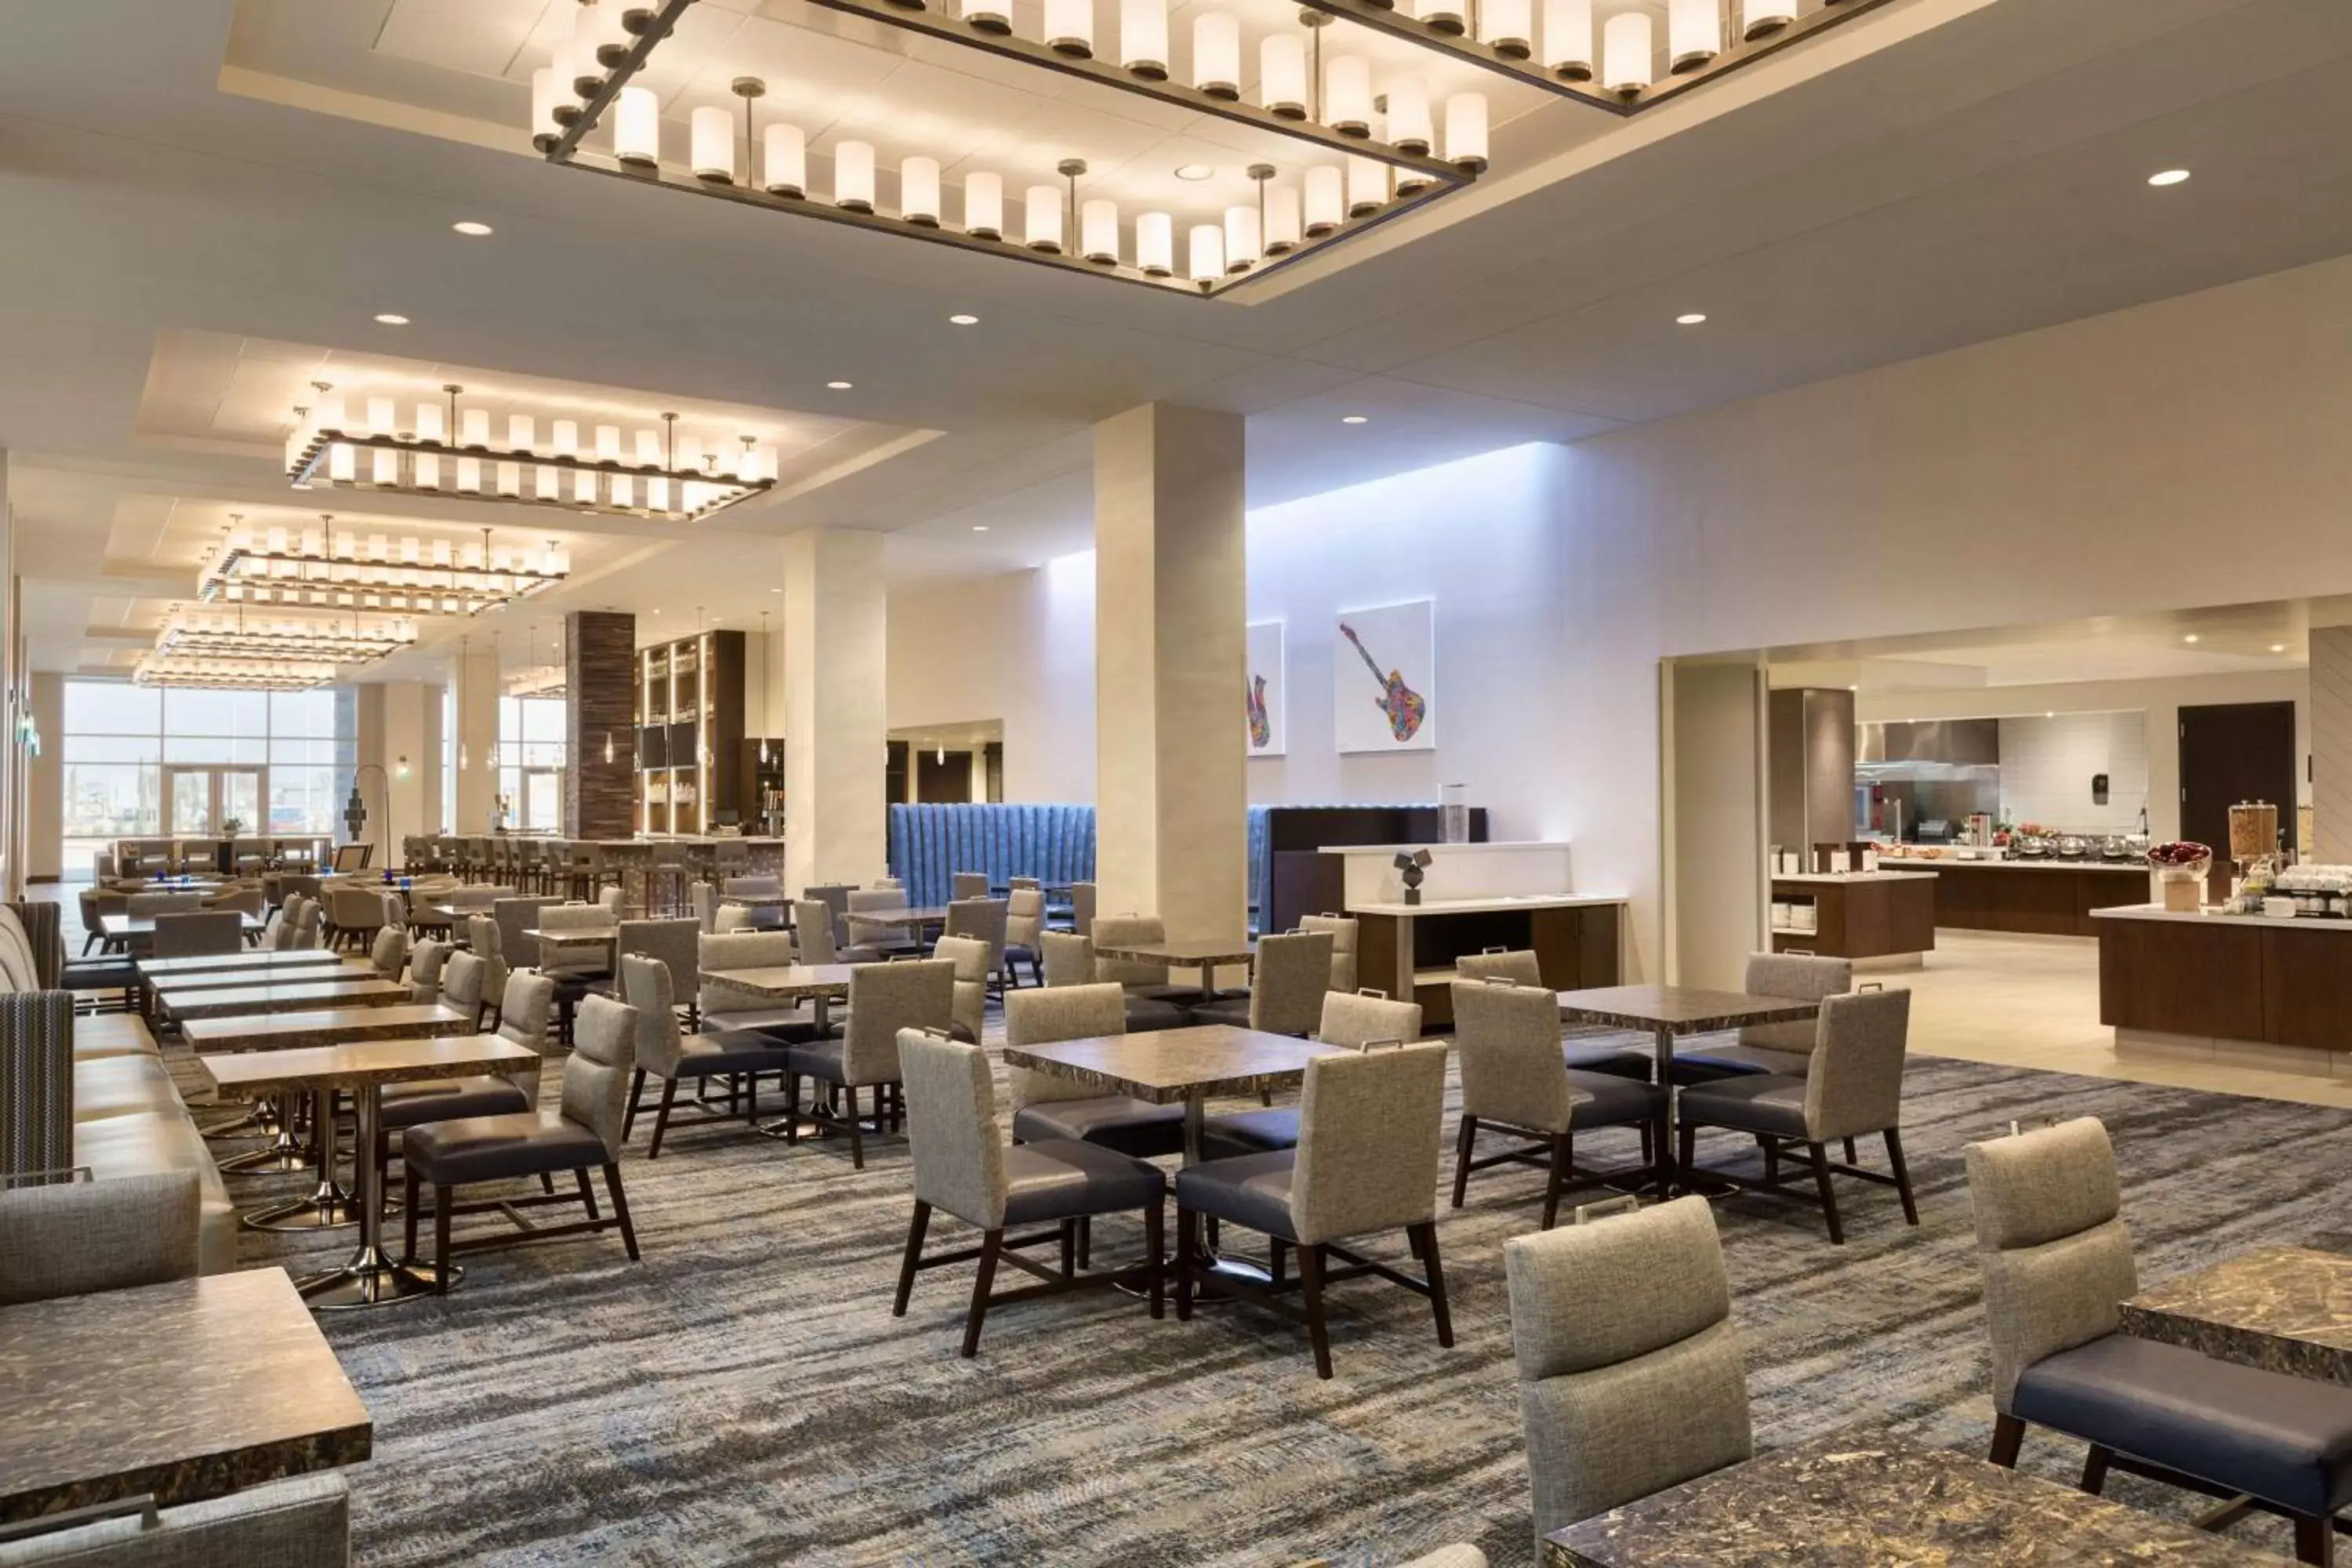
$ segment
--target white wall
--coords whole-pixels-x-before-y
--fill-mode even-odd
[[[2034,823],[2075,834],[2137,832],[2142,810],[2148,806],[2149,722],[2145,710],[2039,714],[1998,720],[2000,819]],[[2103,773],[2109,781],[2105,804],[2095,798],[2094,781]]]

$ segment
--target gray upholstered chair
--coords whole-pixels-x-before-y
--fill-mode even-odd
[[[702,932],[707,934],[717,931],[716,917],[718,910],[718,897],[716,889],[708,881],[697,880],[690,884],[688,890],[690,907]]]
[[[503,989],[493,990],[493,962],[468,951],[448,953],[443,960],[440,973],[440,999],[443,1005],[462,1012],[473,1020],[477,1030],[482,1026],[486,1011],[493,1005],[493,997],[502,998]]]
[[[270,921],[263,935],[261,945],[270,951],[289,951],[296,945],[298,909],[294,904],[282,905]]]
[[[632,1130],[648,1076],[662,1083],[647,1158],[658,1159],[681,1079],[699,1083],[712,1078],[741,1079],[746,1092],[741,1121],[758,1129],[757,1074],[787,1070],[785,1047],[757,1030],[686,1035],[678,1026],[670,969],[657,960],[638,954],[622,958],[622,981],[625,995],[637,1018],[635,1076],[631,1085],[622,1138],[625,1142]],[[695,1126],[738,1121],[731,1110],[680,1121],[678,1126]]]
[[[960,900],[949,904],[941,935],[980,940],[988,946],[986,974],[989,984],[1002,989],[1009,917],[1009,901],[983,898]]]
[[[1071,888],[1072,932],[1082,937],[1091,936],[1097,908],[1097,885],[1092,880],[1073,881]]]
[[[1265,936],[1257,944],[1252,984],[1245,996],[1223,998],[1191,1007],[1191,1022],[1199,1025],[1221,1024],[1302,1037],[1318,1028],[1324,998],[1332,990],[1331,976],[1335,938],[1329,931],[1299,931]]]
[[[450,1257],[457,1252],[618,1228],[631,1261],[639,1257],[618,1165],[637,1028],[636,1010],[609,997],[592,994],[582,1002],[572,1053],[563,1063],[558,1109],[433,1122],[411,1130],[404,1138],[406,1253],[414,1260],[421,1184],[434,1186],[435,1268],[437,1289],[446,1293],[451,1281]],[[453,1216],[576,1201],[586,1209],[586,1219],[559,1226],[533,1227],[518,1237],[491,1236],[452,1245]],[[455,1188],[479,1183],[554,1176],[569,1171],[574,1177],[577,1192],[516,1195],[472,1205],[455,1204]],[[587,1176],[597,1165],[603,1170],[613,1215],[600,1215]],[[665,973],[652,961],[637,960],[645,967]]]
[[[991,879],[986,872],[958,871],[951,873],[950,899],[951,902],[985,900],[991,896]]]
[[[166,914],[200,912],[205,907],[205,895],[196,893],[131,893],[126,900],[126,912],[134,917],[155,917]]]
[[[1043,984],[1051,989],[1095,984],[1095,961],[1090,940],[1076,933],[1047,931],[1040,935]]]
[[[0,1306],[193,1278],[198,1273],[201,1178],[194,1170],[168,1170],[83,1182],[0,1188]]]
[[[1704,1198],[1688,1196],[1653,1207],[1507,1240],[1503,1249],[1538,1552],[1547,1533],[1749,1458],[1753,1444],[1740,1335],[1731,1321],[1728,1283],[1713,1215]]]
[[[782,1005],[760,994],[701,976],[709,972],[791,966],[796,963],[794,938],[784,931],[741,931],[698,937],[694,971],[698,985],[699,1028],[717,1035],[756,1030],[780,1044],[817,1036],[813,1016],[803,1005]]]
[[[903,910],[908,908],[904,891],[894,889],[850,889],[844,891],[849,914],[845,923],[845,961],[853,963],[874,962],[918,953],[921,948],[916,933],[902,924],[862,921],[856,918],[859,911]]]
[[[383,903],[375,888],[339,883],[328,887],[324,894],[326,927],[330,946],[364,951],[385,922]]]
[[[1090,937],[1097,949],[1095,981],[1120,984],[1129,995],[1129,1026],[1130,1033],[1181,1026],[1189,1022],[1187,1007],[1208,1001],[1197,986],[1171,984],[1167,965],[1102,957],[1098,950],[1104,946],[1158,944],[1166,942],[1165,923],[1157,917],[1118,915],[1094,919]]]
[[[407,931],[400,927],[387,925],[378,931],[371,951],[371,965],[381,978],[395,981],[400,979],[408,960],[409,939]]]
[[[154,931],[151,940],[152,955],[159,959],[176,957],[236,953],[243,949],[242,915],[236,911],[161,913],[154,918]]]
[[[1349,1266],[1328,1275],[1332,1280],[1372,1274],[1430,1297],[1441,1347],[1454,1342],[1433,1216],[1446,1059],[1442,1045],[1415,1046],[1395,1049],[1315,1058],[1306,1070],[1297,1148],[1199,1163],[1179,1172],[1178,1316],[1189,1320],[1196,1276],[1209,1273],[1200,1234],[1203,1216],[1268,1235],[1273,1266],[1268,1287],[1219,1274],[1217,1287],[1246,1300],[1294,1312],[1283,1296],[1285,1250],[1297,1248],[1304,1309],[1318,1378],[1332,1376],[1323,1297],[1329,1258]],[[1420,1279],[1339,1245],[1354,1237],[1404,1229],[1426,1274]]]
[[[1813,1020],[1747,1026],[1736,1031],[1691,1037],[1677,1043],[1673,1067],[1674,1080],[1677,1085],[1704,1083],[1743,1074],[1805,1075],[1817,1037]],[[1747,960],[1742,988],[1750,994],[1814,1001],[1854,990],[1852,959],[1790,953],[1754,952]]]
[[[1416,1042],[1421,1038],[1422,1009],[1418,1004],[1394,1001],[1377,992],[1349,993],[1326,992],[1316,1036],[1321,1042],[1366,1049],[1381,1045],[1400,1045]],[[1297,1108],[1282,1107],[1208,1118],[1203,1128],[1202,1154],[1212,1159],[1296,1147],[1298,1136],[1299,1113]]]
[[[1045,928],[1045,894],[1039,887],[1015,885],[1008,894],[1005,938],[1003,959],[1007,983],[1017,983],[1017,971],[1024,963],[1028,966],[1034,984],[1044,984],[1039,942]]]
[[[685,999],[687,1027],[697,1027],[699,1015],[697,1000],[699,985],[699,925],[691,916],[681,918],[631,920],[618,921],[616,950],[621,956],[635,953],[657,959],[669,967],[674,995]]]
[[[350,1562],[349,1488],[340,1472],[321,1471],[275,1480],[201,1501],[160,1509],[152,1494],[142,1493],[14,1527],[0,1550],[0,1563],[16,1568],[38,1564],[65,1568],[205,1568],[217,1563],[253,1568],[343,1568]]]
[[[238,889],[208,898],[203,907],[212,910],[228,910],[259,919],[266,913],[266,900],[263,889],[256,886]]]
[[[751,897],[781,895],[784,891],[781,877],[754,875],[727,879],[721,889],[722,898],[733,896]],[[745,907],[751,929],[782,929],[787,922],[782,906],[772,904]]]
[[[1159,1157],[1181,1153],[1184,1147],[1184,1108],[1180,1104],[1160,1105],[1121,1095],[1105,1094],[1099,1088],[1018,1067],[1008,1067],[1013,1138],[1019,1142],[1072,1139],[1097,1143],[1133,1156]],[[1125,997],[1121,988],[1107,983],[1021,990],[1004,997],[1006,1044],[1015,1047],[1125,1033]]]
[[[498,929],[499,951],[509,966],[517,968],[533,965],[540,955],[538,942],[522,935],[525,931],[541,928],[543,910],[563,903],[558,897],[520,896],[499,899],[492,906],[491,916]]]
[[[1829,995],[1822,999],[1811,1070],[1802,1076],[1744,1072],[1682,1089],[1677,1097],[1682,1165],[1690,1171],[1696,1131],[1710,1126],[1753,1135],[1766,1152],[1766,1174],[1760,1182],[1711,1171],[1710,1178],[1751,1190],[1787,1193],[1780,1160],[1801,1148],[1833,1244],[1843,1244],[1844,1230],[1831,1177],[1833,1173],[1897,1189],[1907,1225],[1919,1223],[1899,1134],[1910,991],[1898,989]],[[1823,1145],[1874,1133],[1882,1135],[1892,1174],[1866,1170],[1851,1162],[1832,1163]]]
[[[380,1089],[380,1139],[374,1156],[379,1183],[387,1166],[389,1134],[439,1121],[517,1114],[536,1109],[542,1067],[537,1059],[511,1074],[479,1074],[453,1079],[415,1080],[386,1084]],[[500,997],[497,1035],[527,1046],[543,1057],[549,1051],[548,1030],[555,987],[552,979],[528,970],[510,974]],[[487,966],[463,953],[454,955],[472,965],[476,973],[487,973]]]
[[[1572,1069],[1606,1073],[1647,1083],[1654,1077],[1654,1046],[1649,1039],[1621,1030],[1582,1030],[1570,1034],[1562,1047],[1563,1061]],[[1459,955],[1454,963],[1458,979],[1505,979],[1524,987],[1545,988],[1538,956],[1534,951],[1490,947],[1476,954]]]
[[[950,1037],[970,1045],[981,1043],[990,977],[991,949],[985,941],[971,936],[944,935],[934,943],[932,957],[951,963],[955,976]]]
[[[2307,1564],[2333,1563],[2332,1517],[2352,1502],[2352,1387],[2210,1358],[2192,1349],[2119,1332],[2118,1303],[2138,1291],[2131,1237],[2120,1215],[2120,1185],[2106,1131],[2095,1119],[2083,1118],[1966,1146],[1963,1152],[1992,1347],[1995,1426],[1990,1458],[2013,1468],[2028,1426],[2042,1426],[2091,1445],[2082,1488],[2097,1493],[2109,1467],[2254,1501],[2294,1521],[2297,1558]]]
[[[809,899],[797,900],[792,905],[796,962],[805,965],[826,965],[842,962],[835,938],[835,928],[828,906],[820,900]]]
[[[556,945],[541,940],[527,940],[521,948],[509,947],[507,951],[535,954],[537,969],[562,982],[580,982],[608,977],[611,973],[611,948],[594,945]],[[525,928],[544,931],[593,931],[616,929],[614,912],[596,902],[548,904],[539,909],[535,926]],[[501,929],[502,943],[509,934]]]
[[[411,1001],[422,1005],[439,1000],[442,972],[447,958],[457,950],[449,942],[427,937],[416,942],[408,965],[408,986]]]
[[[1641,1179],[1652,1166],[1666,1092],[1644,1082],[1566,1066],[1560,1044],[1558,1005],[1551,991],[1520,985],[1500,976],[1481,980],[1457,979],[1451,983],[1462,1091],[1452,1204],[1462,1207],[1470,1173],[1502,1164],[1528,1164],[1547,1171],[1542,1228],[1553,1226],[1561,1197],[1572,1192]],[[1612,1127],[1638,1129],[1643,1142],[1642,1164],[1606,1172],[1580,1171],[1574,1162],[1574,1133]],[[1509,1138],[1510,1148],[1482,1158],[1475,1155],[1476,1138],[1482,1129]]]
[[[976,1046],[909,1028],[896,1040],[907,1087],[915,1204],[892,1312],[904,1316],[919,1270],[977,1258],[979,1267],[960,1353],[973,1356],[990,1305],[1123,1283],[1145,1289],[1153,1318],[1164,1316],[1163,1246],[1167,1178],[1157,1166],[1096,1143],[1057,1139],[1007,1146],[998,1130],[993,1079],[986,1053]],[[1078,1226],[1093,1215],[1139,1211],[1145,1218],[1144,1259],[1124,1269],[1081,1273],[1077,1257]],[[980,1247],[921,1256],[933,1211],[941,1211],[982,1230]],[[992,1296],[992,1279],[1000,1262],[1009,1262],[1044,1281],[1038,1286]],[[1059,1238],[1062,1266],[1057,1275],[1017,1250]],[[1033,1224],[1053,1226],[1026,1236],[1007,1233]]]
[[[871,1089],[877,1131],[895,1124],[900,1082],[898,1040],[902,1029],[948,1031],[952,1022],[954,965],[947,960],[910,960],[858,966],[849,980],[846,1026],[840,1037],[792,1045],[787,1050],[788,1142],[798,1142],[800,1119],[805,1117],[824,1131],[846,1131],[856,1168],[863,1169],[863,1131],[859,1106],[860,1089]],[[846,1113],[831,1105],[801,1107],[800,1084],[804,1078],[845,1091]]]
[[[1358,989],[1358,952],[1360,926],[1357,919],[1339,914],[1327,913],[1299,917],[1296,930],[1328,932],[1333,939],[1333,954],[1328,988],[1335,992],[1352,993]]]
[[[849,944],[846,921],[849,894],[855,889],[849,883],[807,884],[801,892],[801,900],[815,901],[824,904],[831,915],[836,948],[846,948]]]
[[[466,923],[468,952],[488,963],[488,972],[485,978],[484,995],[488,996],[501,994],[505,979],[513,968],[507,956],[498,923],[488,915],[469,916]]]

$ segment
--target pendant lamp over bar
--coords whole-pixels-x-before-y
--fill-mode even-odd
[[[899,166],[900,216],[908,222],[935,228],[940,221],[940,168],[938,161],[928,157],[908,157]]]
[[[1305,119],[1307,113],[1308,69],[1305,43],[1298,37],[1290,34],[1270,33],[1260,43],[1260,98],[1266,110],[1287,119]]]
[[[1193,87],[1212,98],[1232,100],[1240,98],[1241,61],[1241,40],[1239,21],[1228,12],[1205,11],[1195,16],[1193,31]]]
[[[1719,54],[1723,45],[1721,23],[1717,0],[1670,0],[1668,17],[1669,71],[1681,76],[1706,65]]]
[[[1139,79],[1150,81],[1165,80],[1169,74],[1169,29],[1166,0],[1120,0],[1119,60],[1123,68]]]
[[[1604,24],[1602,38],[1602,86],[1612,91],[1626,95],[1637,92],[1651,82],[1654,58],[1653,25],[1650,15],[1633,10],[1612,15]]]

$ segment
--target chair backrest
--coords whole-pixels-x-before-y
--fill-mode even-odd
[[[948,905],[943,935],[973,938],[985,943],[989,950],[988,970],[1001,969],[1008,931],[1009,908],[1008,900],[983,898],[954,901]]]
[[[1045,987],[1059,988],[1096,984],[1096,963],[1090,939],[1076,932],[1042,931],[1038,939]]]
[[[1964,1146],[1992,1354],[1996,1409],[2008,1414],[2018,1377],[2036,1362],[2116,1331],[2117,1304],[2138,1289],[2131,1240],[2120,1213],[2120,1187],[2108,1132],[2095,1118],[2078,1118],[2049,1127]]]
[[[988,899],[991,890],[989,875],[982,872],[956,871],[951,874],[950,901],[964,901]]]
[[[851,972],[844,1055],[845,1079],[852,1086],[897,1081],[899,1077],[897,1039],[901,1029],[948,1029],[952,1022],[954,965],[944,959],[861,964]]]
[[[783,890],[781,878],[768,875],[750,875],[730,878],[725,880],[722,890],[726,896],[780,896]]]
[[[1302,1246],[1433,1221],[1446,1059],[1444,1045],[1413,1045],[1396,1051],[1317,1057],[1307,1065],[1299,1109],[1299,1134],[1290,1196],[1292,1225]]]
[[[1091,881],[1080,881],[1072,883],[1071,891],[1074,933],[1083,936],[1091,935],[1097,910],[1097,884]]]
[[[126,912],[132,917],[157,916],[167,913],[194,912],[204,910],[205,895],[196,893],[134,893],[128,896]]]
[[[1542,980],[1538,955],[1531,950],[1512,950],[1491,948],[1479,953],[1459,955],[1455,962],[1456,976],[1463,979],[1480,980],[1502,978],[1523,986],[1541,988]]]
[[[517,896],[517,889],[511,887],[477,884],[460,887],[450,893],[445,901],[451,909],[477,909],[488,911],[492,910],[499,900]]]
[[[719,906],[714,912],[713,928],[714,932],[728,932],[743,931],[757,929],[751,910],[738,905],[728,904]]]
[[[526,970],[507,976],[501,994],[497,1031],[498,1036],[530,1047],[542,1058],[550,1053],[549,1026],[555,998],[555,983],[551,977]],[[542,1062],[535,1059],[504,1074],[535,1108],[538,1102]]]
[[[804,964],[828,964],[839,962],[834,922],[828,907],[818,900],[803,899],[793,904],[793,917],[799,962]]]
[[[1716,1222],[1705,1198],[1690,1196],[1648,1208],[1508,1239],[1504,1245],[1509,1308],[1538,1550],[1546,1533],[1750,1458],[1753,1442],[1744,1365]]]
[[[234,953],[242,949],[242,914],[232,911],[164,913],[155,917],[152,951],[156,958]]]
[[[313,949],[321,945],[322,910],[318,900],[306,898],[301,900],[294,918],[295,934],[291,946],[299,949]],[[297,907],[289,902],[289,909]]]
[[[537,943],[522,936],[523,931],[541,926],[541,913],[547,908],[562,904],[563,900],[555,897],[520,896],[498,900],[491,908],[499,931],[500,953],[513,965],[520,965],[537,957]]]
[[[715,929],[715,918],[718,909],[718,892],[709,881],[697,880],[691,883],[688,889],[690,906],[702,931],[709,932]]]
[[[699,1009],[706,1016],[772,1009],[777,1005],[761,994],[699,977],[702,972],[791,966],[795,961],[793,936],[781,931],[745,931],[698,936],[695,963]]]
[[[598,930],[615,926],[613,911],[601,903],[568,902],[544,905],[538,912],[537,928],[544,930]]]
[[[298,910],[293,904],[282,907],[267,931],[264,946],[272,951],[289,951],[296,946],[299,932],[297,923]]]
[[[373,931],[384,923],[383,905],[377,890],[372,888],[337,884],[329,886],[324,895],[329,921],[341,931]]]
[[[453,944],[437,939],[426,938],[415,942],[407,970],[411,1000],[422,1004],[438,1000],[442,972],[446,959],[455,950]]]
[[[802,899],[821,901],[832,914],[836,942],[846,941],[845,913],[848,908],[848,897],[853,889],[849,884],[810,884],[803,889]]]
[[[373,846],[372,841],[342,845],[334,847],[331,868],[337,871],[354,871],[366,868],[372,859]]]
[[[1166,964],[1114,960],[1099,956],[1101,948],[1131,944],[1155,944],[1166,942],[1165,925],[1160,917],[1126,914],[1096,917],[1089,933],[1097,949],[1095,979],[1127,984],[1167,984],[1169,973]]]
[[[322,895],[323,879],[315,874],[299,873],[281,876],[279,882],[281,897],[289,902],[296,895],[314,901]]]
[[[0,1305],[140,1286],[195,1276],[199,1265],[198,1235],[201,1180],[193,1168],[73,1183],[0,1190]]]
[[[1357,956],[1360,927],[1357,919],[1335,914],[1300,916],[1297,930],[1327,932],[1333,937],[1333,952],[1328,988],[1339,992],[1354,992],[1358,986]]]
[[[934,943],[933,957],[949,961],[954,967],[952,1023],[963,1032],[959,1037],[979,1042],[982,1032],[991,953],[988,944],[976,937],[944,935]]]
[[[1568,1130],[1573,1100],[1563,1058],[1558,1003],[1552,991],[1496,980],[1456,979],[1452,983],[1456,1048],[1459,1054],[1463,1114],[1541,1132],[1558,1133]]]
[[[1817,1041],[1806,1083],[1805,1117],[1807,1130],[1816,1142],[1899,1127],[1902,1083],[1906,1066],[1910,990],[1899,988],[1824,996],[1817,1022]]]
[[[559,1103],[562,1119],[589,1129],[601,1140],[609,1163],[618,1162],[622,1142],[623,1123],[635,1062],[638,1021],[635,1008],[609,997],[592,994],[583,999],[575,1017],[573,1049],[563,1064]],[[659,965],[642,961],[666,975]]]
[[[595,900],[596,905],[602,909],[609,919],[616,919],[624,905],[624,889],[616,885],[605,887],[598,890]]]
[[[1044,927],[1045,896],[1041,889],[1034,886],[1024,887],[1015,885],[1008,894],[1006,936],[1008,943],[1034,950]]]
[[[256,887],[239,889],[213,897],[205,904],[205,908],[215,910],[232,910],[259,918],[266,912],[266,896],[262,889]]]
[[[1321,1016],[1324,998],[1330,989],[1334,937],[1328,932],[1301,931],[1266,935],[1258,942],[1250,994],[1250,1026],[1260,1031],[1304,1037],[1317,1030]]]
[[[1003,1000],[1007,1046],[1017,1047],[1064,1040],[1125,1034],[1125,992],[1118,985],[1106,982],[1007,991]],[[1100,1098],[1102,1088],[1024,1068],[1007,1065],[1010,1097],[1015,1110],[1047,1101]]]
[[[628,954],[620,959],[623,993],[636,1016],[636,1066],[650,1075],[667,1079],[675,1077],[683,1054],[683,1041],[676,1013],[675,994],[669,969],[661,961],[640,954]]]
[[[674,996],[694,995],[699,984],[698,970],[700,931],[696,920],[688,918],[625,921],[618,923],[618,952],[624,955],[635,953],[654,958],[668,966]]]
[[[407,960],[409,941],[407,931],[398,926],[385,925],[377,934],[371,950],[371,962],[377,973],[385,979],[398,980]]]
[[[1853,990],[1853,960],[1793,953],[1754,952],[1748,959],[1743,983],[1744,989],[1752,994],[1814,1001]],[[1781,1050],[1811,1050],[1817,1038],[1811,1025],[1802,1020],[1790,1023],[1745,1026],[1739,1032],[1741,1044]]]
[[[1423,1010],[1417,1003],[1395,1001],[1376,993],[1340,992],[1335,989],[1325,995],[1316,1037],[1323,1043],[1360,1047],[1378,1042],[1412,1043],[1421,1037]]]
[[[504,958],[504,950],[499,925],[493,918],[486,914],[468,916],[465,922],[468,950],[478,957]]]
[[[193,1564],[341,1564],[351,1561],[349,1489],[340,1472],[305,1474],[174,1507],[159,1507],[152,1494],[133,1497],[79,1514],[57,1514],[26,1525],[0,1549],[0,1562],[11,1565],[42,1563],[67,1568],[184,1568]]]
[[[997,1125],[993,1080],[985,1052],[978,1047],[911,1028],[900,1032],[895,1044],[906,1088],[914,1197],[988,1230],[1002,1226],[1008,1204],[1003,1139]]]
[[[444,961],[441,973],[441,1001],[446,1005],[464,1013],[478,1026],[486,1000],[490,974],[490,962],[469,951],[450,953]]]

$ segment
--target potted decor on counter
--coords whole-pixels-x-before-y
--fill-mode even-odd
[[[2168,911],[2198,913],[2202,907],[2204,883],[2213,853],[2210,846],[2191,841],[2170,841],[2151,847],[2146,857],[2160,889],[2160,902]]]

